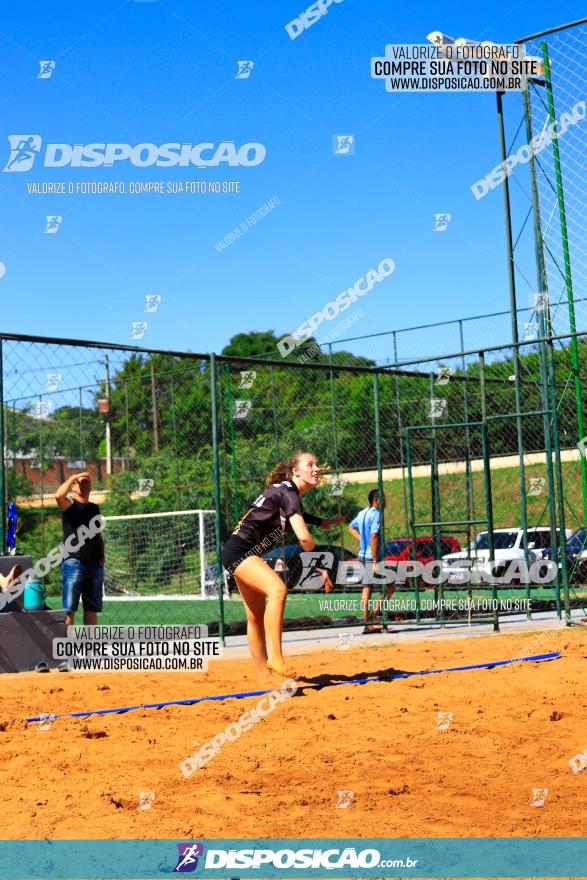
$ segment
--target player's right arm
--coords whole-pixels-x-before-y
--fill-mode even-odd
[[[374,520],[371,524],[370,544],[370,548],[373,561],[375,562],[379,559],[380,537],[380,515],[378,511],[375,516]]]
[[[379,532],[372,532],[370,539],[370,545],[371,555],[374,562],[379,560]]]
[[[296,513],[289,517],[290,524],[300,544],[305,551],[313,551],[316,547],[316,543],[310,533],[302,514]]]
[[[68,495],[75,483],[82,478],[90,479],[91,475],[87,472],[81,472],[73,475],[66,479],[57,490],[55,494],[55,499],[60,510],[64,511],[68,509],[72,506],[72,502]]]

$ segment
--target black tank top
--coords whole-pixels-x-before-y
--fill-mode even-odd
[[[251,507],[241,518],[232,533],[248,543],[252,547],[262,542],[267,549],[280,540],[281,534],[285,531],[288,519],[295,514],[303,515],[307,522],[321,523],[320,519],[309,514],[304,514],[298,490],[295,484],[289,481],[283,481],[269,486],[256,498]]]

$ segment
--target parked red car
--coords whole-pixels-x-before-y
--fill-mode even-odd
[[[414,559],[412,550],[413,542],[412,538],[400,537],[385,541],[385,561],[392,562],[408,561]],[[435,544],[433,536],[424,536],[416,538],[416,559],[423,564],[434,561],[437,557],[435,550]],[[461,551],[460,544],[455,538],[448,536],[440,536],[440,549],[439,560],[445,555]],[[361,575],[348,571],[346,581],[347,586],[361,584]],[[356,557],[354,561],[359,561]]]

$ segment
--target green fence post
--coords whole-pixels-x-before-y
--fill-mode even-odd
[[[553,155],[557,189],[557,194],[564,262],[564,271],[569,313],[569,327],[572,334],[571,341],[571,351],[577,422],[578,440],[582,441],[585,437],[582,402],[579,356],[576,335],[576,326],[573,289],[567,228],[565,203],[558,138],[548,48],[546,41],[541,44],[543,57],[550,124],[550,128],[552,135]],[[583,453],[580,462],[582,483],[583,501],[583,522],[587,525],[587,462]],[[566,550],[566,542],[562,545]]]
[[[130,436],[129,395],[128,393],[129,383],[128,379],[125,383],[125,409],[126,431],[127,467],[127,471],[128,513],[132,515],[132,486],[131,465]],[[137,580],[135,576],[134,532],[132,519],[129,521],[128,542],[128,556],[131,585],[131,590],[136,590],[136,586]]]
[[[176,497],[175,505],[177,510],[181,510],[180,493],[180,481],[179,458],[177,442],[177,430],[174,389],[173,374],[171,374],[169,379],[170,383],[170,397],[172,418],[173,440],[174,455],[175,459],[176,481],[175,493]],[[176,536],[178,559],[181,559],[181,546],[182,540],[181,531],[181,527],[179,523],[179,518],[176,518],[175,530]],[[180,576],[179,587],[183,593],[183,564],[180,569]]]
[[[334,379],[332,368],[329,373],[331,408],[332,429],[334,453],[334,461],[336,477],[338,480],[339,474],[339,465],[338,448],[337,431],[336,408],[336,401]],[[341,552],[344,548],[344,537],[343,524],[341,524],[339,530],[339,538]],[[342,505],[340,495],[337,495],[337,510],[339,516],[342,510]],[[329,343],[329,360],[331,366],[332,364],[332,342]]]
[[[412,537],[413,549],[416,545],[415,515],[414,492],[412,474],[411,451],[411,432],[409,427],[406,428],[406,462],[408,474],[408,490],[409,504],[410,526],[410,532]],[[421,619],[419,582],[415,577],[414,582],[415,589],[414,594],[415,600],[416,622],[420,623]]]
[[[519,342],[518,334],[514,252],[511,225],[511,214],[508,177],[506,176],[502,184],[504,200],[504,210],[508,267],[508,275],[513,353],[515,386],[516,425],[519,467],[520,473],[521,515],[523,535],[523,544],[526,569],[529,570],[529,557],[527,527],[527,511],[525,481],[524,447],[522,417],[520,378]],[[497,101],[498,125],[501,159],[504,164],[507,158],[503,117],[502,92],[496,92]]]
[[[230,368],[229,364],[225,364],[225,373],[227,388],[227,400],[228,416],[230,428],[231,448],[232,452],[231,457],[231,469],[233,485],[232,500],[232,516],[234,523],[238,518],[237,514],[238,510],[238,494],[237,459],[234,424],[232,396]]]
[[[180,491],[180,487],[181,477],[179,467],[179,453],[177,441],[177,426],[175,400],[173,374],[170,374],[170,396],[172,420],[174,454],[176,467],[176,509],[181,510]]]
[[[272,364],[270,367],[271,395],[272,401],[273,419],[275,442],[276,454],[278,459],[281,459],[280,452],[279,428],[277,410],[277,400],[275,388],[275,383],[274,368]]]
[[[402,486],[404,505],[404,519],[406,536],[407,538],[409,530],[408,507],[408,501],[405,481],[404,478],[404,448],[402,432],[401,398],[400,389],[400,378],[396,373],[395,378],[396,400],[397,428],[399,441],[400,457],[400,463],[402,470]],[[397,332],[393,330],[394,365],[398,366]]]
[[[279,461],[281,459],[279,433],[279,427],[277,407],[277,399],[275,387],[274,365],[270,365],[270,378],[272,409],[276,456]],[[285,533],[282,533],[280,542],[281,546],[281,558],[283,569],[284,577],[287,577],[288,569],[285,547]]]
[[[380,517],[380,532],[378,562],[384,562],[385,556],[385,525],[384,502],[384,494],[382,468],[381,435],[379,391],[379,378],[376,372],[373,375],[374,408],[375,426],[376,460],[377,464],[379,505]],[[386,583],[382,579],[381,590],[382,600],[384,599],[386,595]],[[384,603],[382,602],[382,619],[385,620]],[[373,567],[377,562],[373,559]]]
[[[552,559],[556,564],[558,543],[556,517],[555,487],[552,460],[551,423],[550,413],[547,356],[547,350],[544,337],[550,337],[551,333],[546,266],[544,259],[542,225],[534,154],[531,150],[529,163],[533,216],[534,238],[538,292],[541,299],[538,312],[541,342],[539,343],[542,407],[544,411],[543,421],[548,485],[548,501],[550,520]],[[523,95],[526,126],[527,143],[531,143],[533,135],[531,105],[527,81]],[[554,587],[557,616],[561,618],[560,584],[557,564]],[[526,615],[530,620],[532,615],[528,583],[527,596],[528,604]]]
[[[484,352],[480,351],[479,356],[482,420],[481,430],[482,442],[482,451],[484,470],[484,481],[489,550],[490,562],[490,570],[493,571],[495,558],[494,535],[491,478],[491,461],[489,449],[489,441],[487,429],[487,408]],[[492,585],[493,627],[495,632],[499,632],[499,616],[497,587],[493,576]]]
[[[474,513],[474,489],[472,480],[471,461],[471,437],[468,425],[466,428],[466,446],[467,452],[465,478],[466,498],[466,519],[469,521],[475,518]],[[463,374],[463,420],[468,423],[468,401],[466,367],[465,354],[461,354],[461,366]],[[465,352],[464,343],[464,338],[463,321],[459,319],[459,336],[461,348],[461,352]],[[469,548],[471,541],[471,525],[468,523],[466,532],[467,548]],[[473,526],[473,532],[476,538],[477,531],[476,526]]]
[[[219,607],[219,637],[225,645],[224,599],[224,586],[221,556],[221,507],[220,482],[217,412],[217,382],[215,354],[211,353],[209,362],[210,374],[212,438],[213,468],[215,520],[215,531],[217,562],[217,583]]]
[[[431,471],[431,508],[433,527],[433,540],[435,557],[438,561],[441,557],[440,536],[440,522],[441,518],[440,505],[440,497],[438,463],[437,431],[433,420],[431,428],[430,463]],[[445,617],[443,603],[443,585],[442,581],[434,585],[434,591],[437,617],[443,624]],[[430,414],[434,412],[432,402],[435,392],[435,375],[432,371],[429,376]],[[417,552],[414,557],[417,559]]]
[[[570,605],[569,582],[566,552],[565,516],[564,505],[564,493],[558,424],[555,363],[552,338],[548,342],[548,360],[551,401],[553,437],[553,443],[555,455],[555,471],[558,497],[559,529],[559,542],[562,549],[561,556],[561,571],[564,596],[565,614],[567,626],[571,624]]]

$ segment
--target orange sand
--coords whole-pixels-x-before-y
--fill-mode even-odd
[[[587,770],[574,776],[567,761],[587,747],[587,631],[568,628],[554,635],[536,652],[560,650],[563,660],[305,692],[289,700],[235,742],[228,742],[208,765],[185,780],[178,763],[220,731],[258,701],[258,697],[83,719],[57,719],[48,731],[24,722],[0,724],[0,786],[7,808],[2,817],[3,838],[157,838],[186,839],[268,837],[373,837],[578,836],[584,834],[587,811]],[[3,675],[0,721],[32,715],[108,707],[257,689],[250,661],[216,661],[207,673],[60,673]],[[507,659],[527,650],[535,634],[416,642],[316,652],[295,658],[301,684]],[[549,788],[544,807],[530,806],[532,788]],[[453,720],[448,731],[437,730],[437,712],[453,712]],[[354,792],[349,808],[336,808],[339,789]],[[155,792],[151,809],[138,810],[140,792]]]

